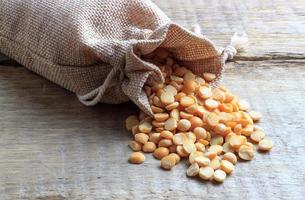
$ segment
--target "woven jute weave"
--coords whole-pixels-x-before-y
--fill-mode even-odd
[[[131,100],[147,114],[151,113],[147,98],[143,90],[143,86],[149,78],[162,83],[161,73],[158,67],[142,60],[140,56],[150,53],[159,47],[167,48],[181,64],[189,68],[199,75],[205,72],[221,73],[224,63],[223,57],[206,37],[196,35],[181,27],[170,20],[155,4],[148,0],[70,0],[66,1],[48,0],[30,0],[24,1],[16,0],[0,1],[0,52],[12,58],[29,69],[57,84],[77,94],[82,102],[87,105],[93,105],[99,102],[117,104]]]

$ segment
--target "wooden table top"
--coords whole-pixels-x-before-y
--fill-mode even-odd
[[[305,199],[305,169],[305,105],[305,1],[297,0],[289,2],[280,0],[266,1],[261,0],[253,1],[231,0],[227,1],[179,0],[155,0],[157,5],[176,22],[188,28],[197,22],[202,26],[203,33],[218,45],[223,46],[229,42],[230,37],[235,31],[243,30],[248,33],[250,40],[250,48],[248,53],[236,57],[235,62],[228,63],[221,82],[239,96],[248,100],[254,109],[260,111],[264,116],[260,125],[274,142],[276,147],[268,154],[256,154],[254,161],[238,163],[235,170],[223,184],[217,185],[185,177],[186,165],[181,163],[169,172],[160,169],[158,161],[147,155],[147,161],[141,165],[131,165],[126,161],[131,151],[127,145],[130,135],[124,128],[124,121],[127,116],[138,111],[132,103],[117,105],[100,104],[94,107],[84,107],[73,94],[46,80],[22,67],[3,63],[0,70],[0,199],[37,199],[41,200],[86,199],[201,199],[208,198],[235,199],[300,199]]]

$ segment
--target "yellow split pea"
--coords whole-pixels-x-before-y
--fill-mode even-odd
[[[139,152],[133,152],[130,156],[129,158],[129,162],[135,164],[140,164],[144,162],[145,161],[145,157],[143,153]]]
[[[138,116],[132,115],[127,118],[125,124],[127,130],[131,131],[134,139],[129,142],[129,146],[135,152],[130,155],[129,162],[139,164],[145,162],[145,156],[139,151],[150,153],[157,159],[160,160],[160,164],[163,169],[170,170],[184,158],[188,159],[190,165],[186,171],[187,176],[198,176],[204,180],[212,180],[222,183],[226,178],[227,174],[231,174],[237,163],[237,156],[244,160],[253,160],[255,153],[255,147],[251,142],[255,143],[260,151],[268,151],[272,149],[273,144],[266,136],[262,129],[255,125],[262,117],[261,113],[254,111],[250,111],[250,105],[245,99],[240,99],[232,94],[229,89],[223,86],[217,87],[213,87],[208,83],[216,79],[216,75],[211,73],[204,73],[202,77],[196,75],[185,67],[179,65],[171,53],[164,48],[158,48],[157,50],[140,58],[158,66],[162,73],[164,82],[159,84],[151,85],[145,84],[143,88],[151,108],[152,115],[150,116],[141,111]]]

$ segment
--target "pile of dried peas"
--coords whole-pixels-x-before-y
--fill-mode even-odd
[[[149,100],[154,116],[151,117],[140,111],[139,116],[131,115],[126,120],[126,126],[127,130],[131,131],[134,137],[129,143],[130,148],[134,151],[129,158],[129,163],[139,164],[145,162],[145,156],[141,151],[148,153],[152,153],[155,158],[161,161],[161,167],[167,170],[171,170],[183,158],[188,158],[189,167],[186,172],[187,176],[198,176],[204,180],[213,180],[217,182],[223,182],[228,174],[232,173],[238,160],[237,155],[240,159],[248,161],[254,158],[256,147],[252,144],[257,144],[259,151],[269,151],[273,146],[273,142],[266,138],[264,131],[253,123],[260,120],[262,116],[259,112],[253,111],[249,111],[250,107],[248,102],[235,96],[224,86],[213,88],[208,84],[217,77],[211,73],[204,73],[203,78],[194,74],[188,69],[177,64],[170,52],[162,48],[160,48],[150,54],[145,56],[144,59],[155,64],[160,67],[166,83],[152,86],[146,85],[144,88]]]

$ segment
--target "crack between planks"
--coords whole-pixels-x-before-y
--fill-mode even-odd
[[[305,53],[293,53],[275,52],[271,52],[269,53],[264,54],[266,55],[256,56],[242,55],[238,55],[234,56],[234,59],[230,61],[232,62],[245,61],[286,61],[305,61]],[[15,61],[0,54],[0,65],[12,65],[16,67],[21,66],[20,64]]]
[[[305,60],[305,52],[304,54],[300,53],[285,53],[275,52],[271,52],[261,56],[242,56],[236,55],[233,60],[234,61],[262,61],[279,60]]]

